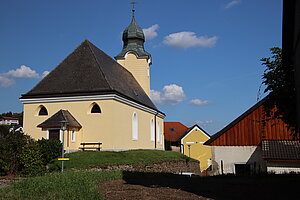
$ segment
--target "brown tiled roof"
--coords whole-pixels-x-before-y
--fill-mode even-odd
[[[262,143],[262,151],[263,159],[270,160],[300,160],[300,144],[299,140],[263,140]]]
[[[189,128],[179,122],[164,122],[164,136],[165,140],[174,142],[179,140],[181,137],[185,135],[188,129]]]
[[[59,110],[59,111],[46,120],[42,123],[37,126],[37,127],[44,128],[60,128],[61,126],[61,121],[67,121],[67,127],[75,127],[80,128],[82,127],[80,124],[72,115],[68,110]]]
[[[130,72],[120,65],[112,58],[99,49],[86,39],[65,59],[56,67],[30,91],[22,95],[21,99],[35,98],[52,97],[80,96],[89,95],[116,94],[150,108],[157,110],[156,107]]]

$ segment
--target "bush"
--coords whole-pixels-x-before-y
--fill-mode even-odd
[[[24,146],[21,153],[19,155],[19,159],[22,166],[21,174],[27,176],[35,176],[44,174],[46,169],[46,166],[53,161],[53,159],[60,157],[62,145],[60,141],[52,139],[48,140],[43,138],[43,139],[34,142]]]
[[[45,166],[43,164],[42,156],[43,156],[40,150],[40,147],[38,143],[36,142],[25,145],[22,149],[23,150],[19,153],[18,157],[21,167],[21,174],[27,176],[32,176],[41,175],[43,174],[45,170]]]
[[[45,165],[45,166],[50,163],[53,159],[57,158],[61,155],[62,149],[62,144],[59,140],[51,139],[47,140],[43,138],[42,139],[37,141],[37,142],[39,146],[41,154],[42,152],[42,157],[43,165]]]
[[[3,175],[10,174],[14,174],[18,171],[20,170],[20,164],[18,158],[17,158],[19,153],[25,145],[30,143],[34,141],[28,136],[21,132],[14,132],[16,131],[9,132],[9,126],[0,126],[0,161],[1,165],[0,166],[0,174]]]
[[[60,141],[49,139],[51,140],[42,139],[34,142],[30,136],[26,135],[22,132],[17,131],[13,131],[9,132],[10,126],[0,126],[0,175],[15,174],[19,173],[23,175],[29,176],[40,175],[44,173],[47,165],[55,158],[60,157],[62,145]]]
[[[171,151],[172,150],[171,145],[171,141],[164,140],[165,148],[166,151]]]

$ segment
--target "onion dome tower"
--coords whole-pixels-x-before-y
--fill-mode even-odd
[[[123,42],[123,49],[115,58],[119,64],[120,64],[129,71],[130,71],[135,78],[144,90],[149,97],[150,93],[150,74],[151,56],[144,48],[145,37],[142,29],[137,24],[135,20],[134,11],[135,13],[134,4],[136,2],[132,2],[133,6],[132,11],[132,19],[130,24],[123,32],[122,38]]]

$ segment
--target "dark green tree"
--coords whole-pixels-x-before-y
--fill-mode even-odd
[[[282,63],[282,48],[274,47],[270,49],[272,56],[270,57],[261,59],[262,65],[264,65],[266,68],[263,75],[263,83],[266,87],[263,93],[269,93],[264,108],[266,116],[270,119],[280,119],[287,124],[288,128],[292,131],[293,136],[298,136],[299,130],[297,126],[296,98],[295,82],[294,75],[294,69],[289,66],[284,66]]]

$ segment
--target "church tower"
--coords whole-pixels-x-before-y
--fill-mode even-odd
[[[145,37],[143,31],[136,23],[134,15],[134,5],[133,3],[132,15],[132,19],[130,25],[124,30],[122,38],[124,44],[122,50],[115,58],[119,64],[120,64],[129,71],[130,71],[135,78],[144,90],[149,97],[150,95],[150,75],[151,55],[145,51],[144,47]]]

